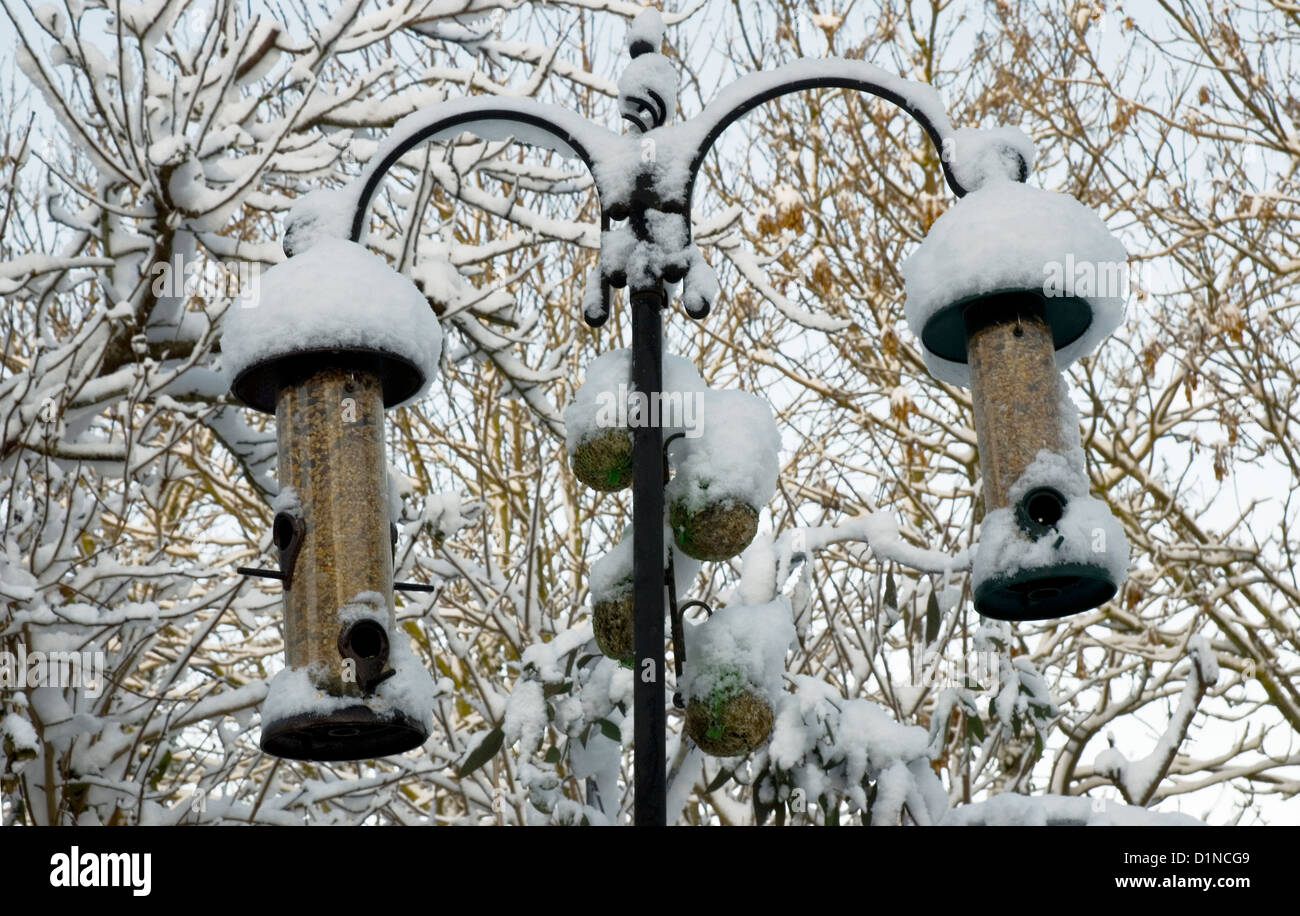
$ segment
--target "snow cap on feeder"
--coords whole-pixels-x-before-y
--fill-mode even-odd
[[[1127,544],[1105,505],[1090,498],[1078,437],[1077,418],[1060,373],[1076,359],[1092,351],[1122,321],[1127,259],[1124,249],[1095,214],[1069,196],[1023,185],[1029,167],[1014,131],[958,132],[952,169],[970,192],[934,223],[922,244],[903,267],[907,297],[905,312],[910,329],[919,337],[926,366],[936,378],[970,388],[981,463],[985,516],[973,571],[975,607],[984,616],[1013,620],[1061,617],[1096,607],[1113,597],[1127,565]]]
[[[1094,349],[1119,326],[1123,317],[1127,254],[1097,215],[1070,196],[1021,184],[1030,164],[1022,159],[1027,147],[1012,142],[1019,131],[957,131],[951,168],[969,192],[933,223],[921,245],[902,266],[906,287],[905,315],[909,328],[920,339],[925,366],[937,379],[970,388],[971,376],[967,350],[968,323],[980,324],[1002,314],[1028,310],[1040,315],[1050,329],[1056,367],[1062,370]]]
[[[441,350],[441,329],[427,300],[410,280],[360,245],[333,234],[343,226],[337,212],[341,199],[317,197],[342,192],[313,192],[292,216],[285,236],[285,248],[293,255],[262,274],[256,294],[247,308],[233,307],[225,314],[222,341],[223,364],[235,396],[246,405],[267,413],[274,412],[277,392],[326,365],[341,369],[358,369],[375,374],[382,380],[384,407],[389,408],[412,402],[423,394],[436,373]]]
[[[291,216],[284,246],[290,257],[264,274],[251,307],[226,312],[221,351],[233,393],[249,407],[276,414],[280,492],[273,504],[272,541],[278,552],[283,595],[286,668],[274,679],[262,709],[262,747],[267,753],[292,759],[333,760],[371,759],[408,750],[425,742],[432,726],[433,683],[395,626],[392,571],[396,540],[384,440],[384,410],[418,398],[436,372],[442,333],[427,301],[412,283],[362,246],[340,237],[345,198],[335,191],[305,197]]]

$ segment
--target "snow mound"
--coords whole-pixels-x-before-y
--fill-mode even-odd
[[[272,679],[262,709],[262,723],[269,723],[308,713],[325,714],[362,705],[384,718],[398,712],[421,724],[426,732],[432,731],[432,713],[436,692],[434,683],[428,672],[411,651],[404,635],[390,639],[390,665],[397,673],[379,684],[370,698],[332,696],[315,686],[308,668],[284,668]]]
[[[0,737],[6,740],[11,744],[15,754],[20,759],[26,756],[34,756],[39,750],[39,742],[34,728],[30,723],[16,712],[12,712],[0,719]]]
[[[925,729],[899,723],[888,711],[866,700],[842,697],[834,687],[807,675],[790,677],[794,690],[781,695],[768,754],[774,770],[786,772],[791,783],[809,799],[818,799],[824,794],[849,800],[850,805],[865,813],[869,808],[871,825],[898,824],[905,808],[917,823],[932,824],[944,815],[948,802],[945,790],[930,765],[929,740]],[[868,781],[875,781],[875,799],[869,804],[867,794]],[[763,801],[764,787],[761,783],[755,790]]]
[[[978,190],[987,184],[1000,181],[1023,181],[1033,164],[1034,154],[1032,141],[1019,129],[1012,127],[999,127],[990,129],[959,129],[953,134],[951,153],[947,158],[951,170],[959,183],[968,193]]]
[[[702,393],[702,436],[684,440],[681,457],[674,460],[675,473],[664,494],[669,506],[680,500],[688,511],[695,512],[710,502],[730,498],[746,502],[760,510],[775,492],[779,469],[780,435],[768,403],[756,394],[739,390],[709,390]]]
[[[790,602],[783,596],[762,605],[731,605],[714,612],[704,623],[689,627],[685,635],[686,655],[682,683],[686,697],[706,697],[719,689],[725,691],[746,684],[758,690],[774,705],[781,694],[786,651],[796,638]]]
[[[353,198],[344,191],[331,189],[318,189],[298,198],[291,208],[286,218],[286,229],[282,244],[286,254],[291,257],[300,255],[322,239],[339,239],[346,240],[350,238]]]
[[[1051,795],[1031,797],[1004,792],[985,801],[950,809],[940,822],[942,826],[1204,826],[1203,822],[1183,813],[1152,811],[1142,807],[1126,805],[1095,797]]]
[[[355,242],[322,236],[300,255],[290,258],[262,274],[255,294],[247,308],[232,307],[224,314],[222,340],[223,368],[229,383],[249,368],[307,349],[329,349],[377,351],[400,357],[414,364],[424,376],[423,386],[402,404],[411,403],[423,395],[436,374],[442,346],[442,334],[437,320],[424,297],[410,280]]]
[[[1092,323],[1079,339],[1056,352],[1057,366],[1062,370],[1094,349],[1122,323],[1126,296],[1127,255],[1123,247],[1096,214],[1070,196],[998,178],[987,182],[958,201],[933,224],[923,242],[902,266],[906,289],[905,318],[918,340],[928,321],[941,310],[968,297],[1013,290],[1040,290],[1048,296],[1076,295],[1091,307]],[[939,380],[970,387],[969,366],[939,357],[922,348],[926,368]]]
[[[590,594],[593,602],[622,598],[633,589],[632,579],[634,575],[633,530],[628,526],[615,547],[591,563],[588,578]],[[701,562],[686,555],[676,548],[670,527],[664,525],[664,544],[665,558],[671,552],[676,590],[678,595],[685,593],[689,588],[701,566]]]
[[[638,45],[649,45],[652,53],[657,53],[663,40],[665,27],[661,14],[655,7],[646,7],[630,23],[626,38],[627,45],[629,52]]]

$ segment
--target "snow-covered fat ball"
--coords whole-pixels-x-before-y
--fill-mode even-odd
[[[588,365],[585,380],[564,412],[566,443],[572,470],[581,482],[597,490],[616,491],[630,485],[632,470],[632,441],[629,427],[648,422],[660,424],[666,437],[678,432],[694,435],[700,411],[698,394],[706,388],[694,366],[689,361],[671,354],[664,353],[664,390],[656,403],[653,397],[648,403],[631,389],[631,350],[619,349],[602,354]]]
[[[632,528],[627,528],[614,548],[591,564],[589,578],[593,633],[602,654],[630,666],[633,657],[634,563]],[[670,531],[664,526],[664,555],[671,553],[673,559],[674,587],[678,595],[686,592],[699,569],[699,563],[672,549]]]
[[[399,403],[411,403],[423,395],[436,373],[442,346],[442,332],[426,299],[408,278],[358,244],[335,238],[322,238],[302,253],[271,268],[260,277],[248,307],[231,306],[223,316],[222,349],[223,368],[228,382],[233,382],[245,371],[308,350],[360,351],[394,356],[414,366],[423,379],[420,388]]]
[[[602,654],[629,665],[633,654],[633,538],[628,530],[614,548],[591,564],[589,581],[592,610],[593,632]]]
[[[775,490],[779,469],[780,435],[767,402],[753,393],[734,391],[707,391],[703,393],[702,436],[684,441],[681,457],[674,459],[675,473],[665,492],[670,522],[677,546],[688,555],[704,561],[720,561],[737,555],[747,547],[756,533],[759,513]]]
[[[616,660],[625,665],[631,666],[634,652],[634,598],[632,584],[629,580],[621,591],[598,598],[593,593],[592,610],[592,626],[597,645],[603,655]]]
[[[773,709],[780,694],[786,651],[796,637],[789,600],[783,597],[758,606],[731,605],[714,613],[706,622],[687,630],[683,686],[687,698],[686,731],[702,750],[717,756],[734,756],[750,753],[769,739],[774,718]]]
[[[1127,253],[1095,213],[1071,196],[1009,181],[996,181],[963,197],[934,223],[921,244],[902,266],[906,287],[905,315],[910,330],[920,339],[928,322],[943,310],[968,298],[1009,291],[1041,291],[1044,297],[1067,299],[1091,311],[1091,321],[1083,335],[1056,352],[1057,367],[1063,370],[1080,357],[1093,351],[1122,322],[1127,294]],[[922,353],[926,367],[936,378],[967,387],[971,384],[968,365],[940,357],[923,346]]]
[[[586,436],[577,444],[570,457],[570,465],[575,477],[582,483],[595,490],[606,492],[615,492],[626,488],[632,483],[634,453],[632,435],[627,429],[619,427],[598,430]]]

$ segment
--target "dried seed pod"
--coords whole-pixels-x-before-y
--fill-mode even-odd
[[[752,541],[757,531],[759,514],[757,509],[748,503],[734,498],[726,498],[707,504],[692,512],[682,500],[675,501],[670,508],[670,523],[677,546],[684,554],[703,561],[723,561],[739,555]]]
[[[582,439],[571,456],[571,466],[574,474],[582,483],[596,490],[611,492],[626,488],[631,483],[633,460],[632,438],[628,430],[621,428],[608,428]]]

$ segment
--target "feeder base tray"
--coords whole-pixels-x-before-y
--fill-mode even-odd
[[[261,742],[261,749],[270,755],[294,760],[335,761],[373,759],[401,753],[420,746],[429,736],[422,726],[399,711],[381,716],[365,706],[358,705],[326,713],[306,713],[275,721],[264,726]]]
[[[975,608],[982,616],[1011,621],[1050,619],[1068,616],[1098,607],[1113,597],[1118,587],[1106,570],[1083,564],[1064,564],[1045,568],[1022,570],[1008,576],[992,578],[976,587],[974,595]]]

